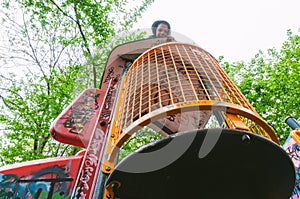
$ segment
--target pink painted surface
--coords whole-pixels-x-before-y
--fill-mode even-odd
[[[291,158],[294,164],[296,172],[296,184],[293,192],[290,198],[291,199],[296,199],[300,198],[300,186],[299,182],[300,178],[300,147],[290,135],[283,146],[284,149]]]

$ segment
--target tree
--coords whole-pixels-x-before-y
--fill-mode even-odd
[[[0,121],[4,129],[5,139],[2,139],[0,152],[2,164],[9,164],[22,161],[62,155],[65,151],[75,154],[76,148],[71,147],[67,150],[68,146],[53,147],[55,142],[49,136],[49,128],[52,122],[80,91],[88,87],[96,87],[99,83],[104,64],[104,56],[99,56],[99,51],[108,45],[110,38],[120,32],[128,30],[146,8],[151,4],[154,0],[145,0],[137,2],[135,7],[128,7],[131,2],[126,0],[120,1],[104,1],[100,3],[92,0],[88,1],[65,1],[61,0],[21,1],[4,1],[0,13],[2,25],[6,38],[1,47],[1,61],[0,98],[2,102],[1,106]],[[107,48],[101,53],[105,55],[111,50]],[[17,15],[11,10],[22,11]],[[16,74],[16,69],[22,72]],[[80,77],[80,83],[76,80]]]
[[[235,82],[242,92],[255,108],[260,115],[276,130],[282,144],[284,143],[290,132],[289,127],[284,123],[284,119],[288,116],[291,115],[297,118],[300,118],[300,72],[300,38],[299,34],[293,34],[291,30],[287,30],[287,35],[288,39],[282,45],[281,50],[276,50],[275,48],[269,49],[266,53],[259,51],[251,61],[250,63],[238,62],[234,63],[222,62],[222,66]]]
[[[26,31],[30,30],[34,33],[39,33],[38,41],[47,44],[51,41],[63,46],[71,46],[77,49],[77,56],[86,58],[85,62],[93,57],[96,50],[105,48],[108,40],[113,36],[122,32],[129,30],[140,15],[155,0],[143,0],[135,1],[134,3],[129,0],[108,0],[99,2],[95,0],[83,1],[73,0],[69,1],[63,0],[56,1],[52,0],[24,0],[15,0],[13,1],[5,0],[3,4],[6,8],[10,8],[16,4],[21,7],[28,18],[28,20],[24,22],[24,26],[27,26]],[[96,66],[92,66],[93,82],[93,87],[96,87],[100,81],[100,77],[98,72],[102,70]],[[48,40],[50,36],[52,40]]]
[[[1,154],[7,164],[17,161],[22,161],[48,157],[49,156],[57,156],[59,149],[49,136],[49,124],[60,112],[72,99],[72,95],[68,95],[74,91],[74,77],[78,72],[79,67],[73,66],[69,66],[59,69],[61,70],[53,70],[49,76],[40,77],[36,75],[30,75],[28,79],[20,81],[20,84],[14,83],[8,88],[1,88],[6,91],[6,96],[0,96],[3,100],[5,113],[0,115],[0,121],[4,123],[6,127],[11,133],[5,133],[6,137],[3,141]]]
[[[118,162],[122,160],[125,157],[134,151],[150,142],[157,140],[163,137],[162,135],[156,132],[150,128],[146,126],[145,126],[134,134],[124,143],[120,149],[118,157]]]

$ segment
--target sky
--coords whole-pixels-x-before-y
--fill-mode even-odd
[[[185,0],[181,1],[173,0],[156,0],[142,15],[137,24],[134,25],[133,29],[142,28],[150,28],[153,22],[158,19],[167,20],[171,25],[171,30],[187,36],[194,41],[201,47],[209,52],[215,57],[224,56],[224,60],[229,62],[240,61],[249,62],[260,49],[265,53],[267,49],[275,47],[279,50],[283,42],[287,40],[287,30],[290,29],[297,35],[300,27],[300,0],[205,0]]]

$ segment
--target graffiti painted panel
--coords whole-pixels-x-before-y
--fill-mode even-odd
[[[72,191],[74,187],[74,182],[78,174],[79,167],[82,160],[82,154],[77,156],[58,158],[47,159],[29,162],[13,165],[9,165],[5,167],[0,168],[0,199],[67,199],[71,198]]]
[[[53,138],[63,143],[69,144],[81,147],[86,148],[89,143],[90,137],[96,126],[97,120],[100,113],[100,108],[103,102],[105,91],[98,89],[95,88],[91,89],[87,89],[79,95],[79,96],[52,124],[50,132]]]
[[[115,101],[117,86],[116,81],[110,81],[110,83],[103,103],[103,107],[101,107],[101,113],[95,131],[91,135],[91,139],[89,144],[86,150],[85,156],[83,157],[82,164],[78,178],[76,181],[75,189],[73,197],[82,199],[89,198],[93,195],[95,185],[100,182],[97,182],[97,176],[102,164],[101,160],[103,155],[103,152],[105,144],[106,136],[108,132],[109,128],[109,121],[114,107],[112,102]],[[104,117],[104,112],[106,113]]]
[[[289,138],[288,138],[283,146],[283,147],[287,153],[291,158],[295,166],[296,172],[296,184],[290,199],[296,199],[300,198],[300,147],[290,135]]]

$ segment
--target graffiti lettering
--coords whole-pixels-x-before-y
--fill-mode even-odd
[[[110,82],[109,81],[111,78],[112,80],[112,76],[114,73],[114,68],[113,67],[108,69],[108,73],[105,79],[104,83]]]
[[[84,161],[84,168],[83,173],[80,179],[81,182],[79,187],[80,187],[77,191],[79,194],[76,196],[83,199],[86,197],[85,191],[88,191],[90,188],[90,183],[91,177],[94,177],[97,165],[98,165],[101,150],[104,140],[104,133],[101,129],[97,128],[93,137],[92,142],[87,153],[86,159]]]
[[[287,154],[292,158],[290,159],[293,159],[299,161],[300,159],[299,152],[300,150],[299,145],[295,144],[294,144],[290,146],[286,149]]]
[[[64,127],[68,128],[70,133],[81,134],[84,128],[84,125],[90,122],[95,113],[99,108],[98,100],[97,100],[100,96],[100,94],[90,93],[90,94],[83,97],[83,100],[73,105],[72,110],[71,109],[72,113],[66,120],[64,124]]]
[[[110,113],[110,111],[106,111],[105,113],[105,111],[101,113],[101,117],[104,119],[109,119]]]
[[[170,115],[166,118],[169,120],[173,122],[175,121],[176,115],[172,114],[174,115]]]
[[[111,86],[109,89],[108,94],[107,92],[107,97],[105,101],[104,107],[104,111],[101,114],[102,117],[106,119],[110,118],[111,110],[112,105],[114,100],[113,99],[113,95],[114,97],[115,90],[114,86]]]
[[[83,161],[81,176],[79,178],[79,182],[75,186],[73,198],[85,199],[87,196],[88,198],[91,193],[90,189],[93,187],[94,180],[97,176],[97,168],[100,164],[100,160],[101,156],[102,148],[105,138],[105,133],[99,123],[99,121],[102,121],[104,115],[108,120],[111,114],[112,106],[114,100],[113,97],[115,93],[115,87],[110,85],[104,102],[103,107],[104,112],[101,112],[101,116],[98,121],[97,127],[90,140],[90,143],[87,149],[86,155]]]
[[[43,169],[31,176],[22,177],[20,178],[14,174],[0,174],[0,199],[23,198],[45,198],[50,199],[58,197],[61,198],[69,198],[69,195],[73,178],[68,177],[68,175],[65,171],[65,169],[57,166],[52,166]]]
[[[90,152],[91,152],[88,156],[86,163],[87,166],[96,166],[99,158],[97,155],[101,149],[102,144],[104,140],[104,132],[99,129],[97,129],[95,133],[96,135],[95,134],[96,139],[91,143],[91,148]]]
[[[300,171],[300,167],[296,168],[296,178],[295,187],[291,195],[290,199],[295,199],[300,197],[299,193],[300,191],[300,177],[299,175]]]

